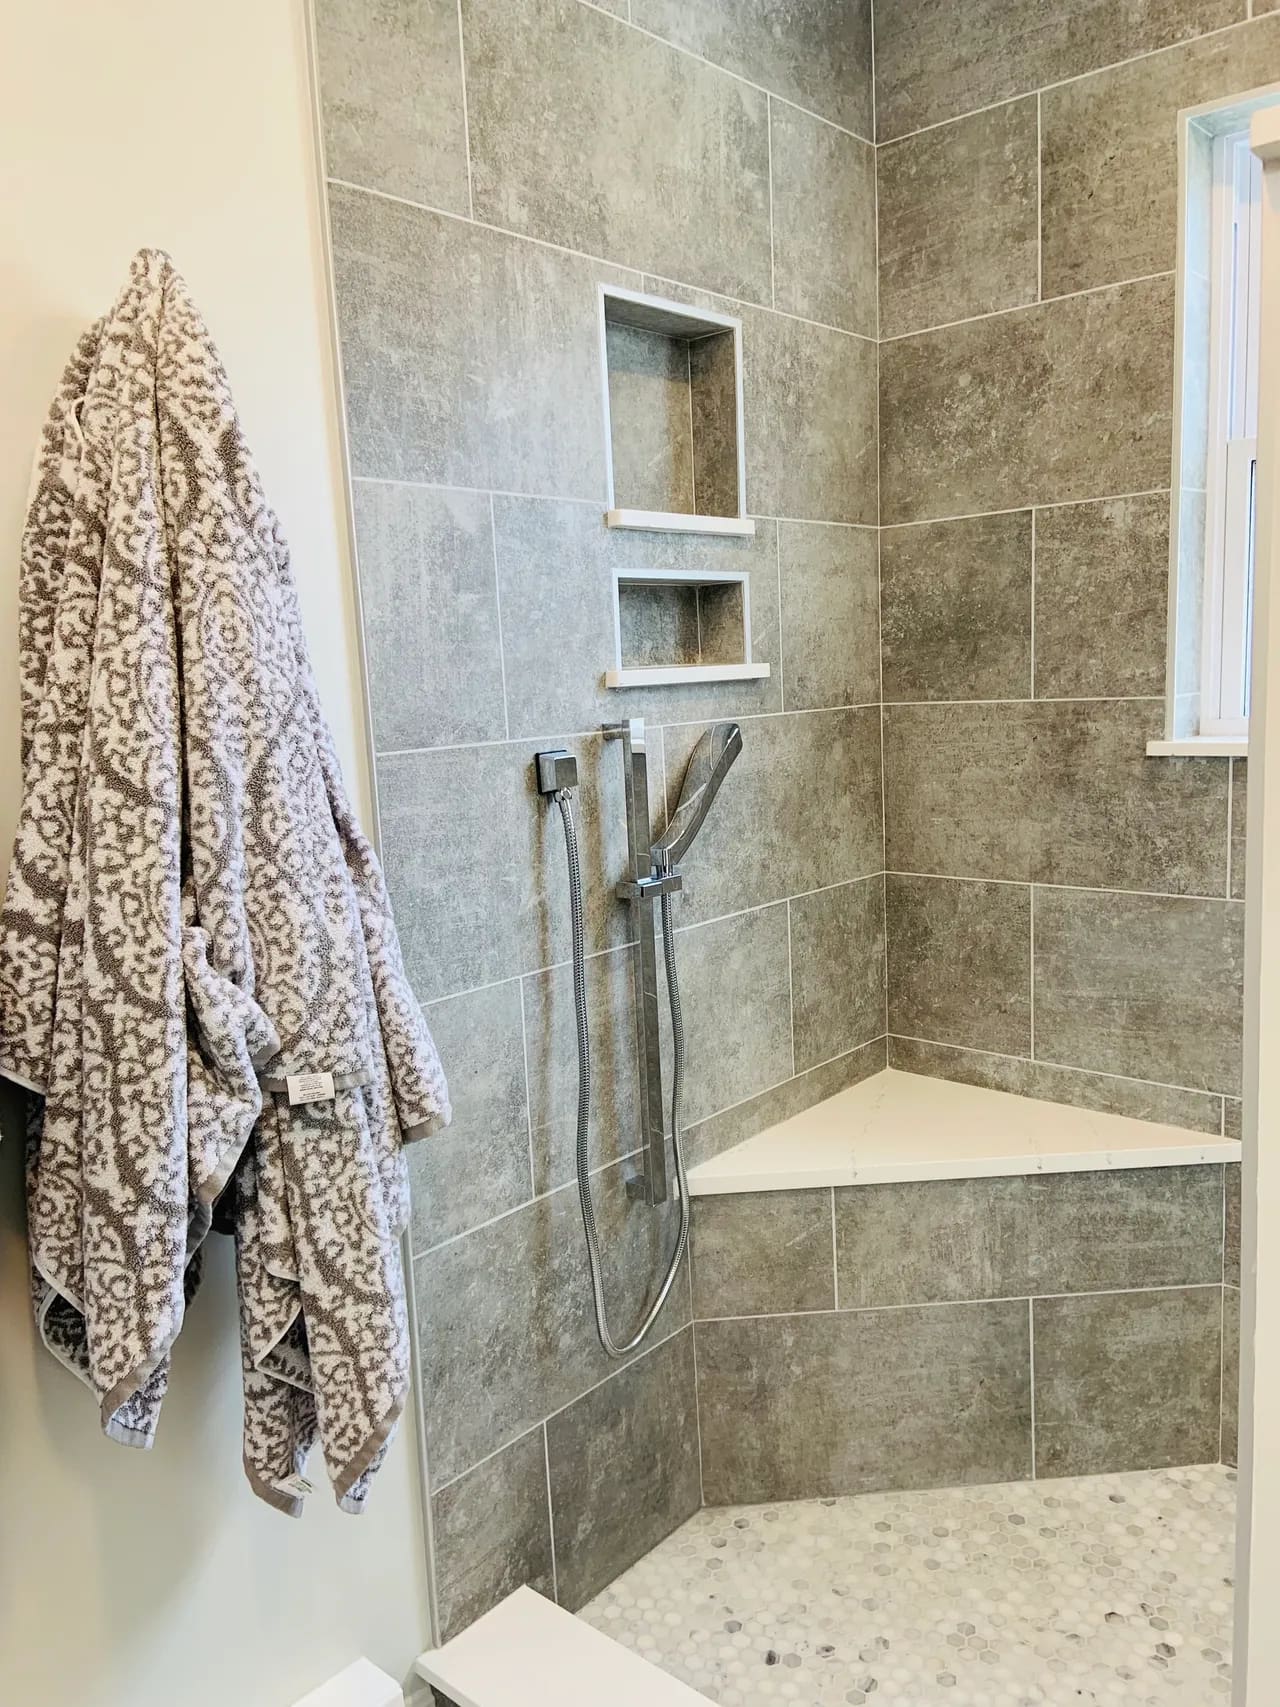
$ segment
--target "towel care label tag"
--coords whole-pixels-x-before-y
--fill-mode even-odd
[[[311,1073],[287,1076],[285,1080],[289,1105],[334,1099],[335,1094],[333,1074],[325,1072]]]

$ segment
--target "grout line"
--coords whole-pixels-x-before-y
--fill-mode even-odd
[[[778,666],[779,702],[781,711],[786,712],[786,680],[785,663],[786,657],[783,600],[781,557],[781,526],[775,524],[775,563],[777,590],[778,628]]]
[[[1036,247],[1037,276],[1036,301],[1043,302],[1043,257],[1044,239],[1043,216],[1043,139],[1041,94],[1037,90],[1036,99],[1037,228]]]
[[[1106,886],[1047,882],[1039,879],[1014,879],[960,876],[944,873],[888,869],[885,876],[890,876],[944,882],[1015,887],[1036,887],[1057,892],[1097,894],[1121,897],[1135,897],[1192,902],[1211,902],[1217,905],[1243,906],[1244,902],[1231,902],[1223,895],[1122,888],[1118,889]]]
[[[791,900],[789,897],[786,904],[788,977],[788,1000],[791,1053],[791,1078],[796,1077],[795,1012],[792,939]]]
[[[552,1593],[554,1601],[559,1605],[558,1565],[556,1550],[554,1507],[551,1485],[548,1430],[545,1418],[541,1425],[544,1455],[544,1467],[546,1486],[548,1525],[551,1554],[552,1580]]]
[[[1029,510],[1074,508],[1142,497],[1170,497],[1171,487],[1166,486],[1135,492],[1097,494],[1060,500],[1045,500],[1030,501],[1008,507],[907,519],[902,521],[882,523],[882,530],[940,525],[945,523],[984,519],[993,516],[1018,514]]]
[[[524,242],[602,267],[640,282],[641,286],[648,280],[698,296],[715,298],[720,302],[779,316],[875,346],[877,338],[774,307],[769,303],[732,295],[724,291],[674,278],[667,274],[626,264],[442,207],[331,175],[326,181],[328,186],[351,191],[496,234],[516,242]],[[576,0],[585,5],[588,0]]]
[[[1047,297],[1041,297],[1038,301],[990,311],[947,322],[919,327],[907,332],[896,333],[880,340],[881,344],[897,343],[981,322],[1035,311],[1045,306],[1105,292],[1121,290],[1133,285],[1173,278],[1176,274],[1172,268],[1143,275],[1137,275]]]
[[[1211,1100],[1219,1098],[1225,1093],[1163,1081],[1157,1081],[1074,1064],[1050,1061],[1040,1058],[1033,1064],[1053,1067],[1057,1070],[1149,1088],[1174,1091],[1204,1097]],[[1031,1064],[1027,1058],[966,1045],[949,1044],[907,1033],[889,1033],[890,1040],[926,1044],[930,1047],[944,1049],[961,1055],[968,1054],[1017,1063]],[[1223,1134],[1206,1133],[1199,1134],[1208,1140]],[[1198,1128],[1185,1128],[1184,1130],[1200,1132]]]
[[[464,130],[464,150],[467,172],[468,218],[474,219],[474,201],[470,147],[463,18],[462,11],[462,0],[457,0],[456,12],[459,55],[459,72],[462,100],[462,111]]]
[[[510,741],[511,735],[505,664],[505,648],[502,623],[500,581],[497,545],[497,530],[492,491],[489,495],[489,507],[491,531],[491,550],[494,578],[496,623],[504,717],[505,738]]]
[[[770,258],[770,308],[776,308],[776,271],[772,136],[772,96],[766,93],[767,178]]]
[[[699,1323],[785,1320],[816,1316],[853,1316],[926,1309],[979,1308],[993,1304],[1012,1304],[1051,1301],[1172,1292],[1221,1291],[1221,1282],[1198,1282],[1104,1288],[1089,1291],[1002,1295],[961,1299],[928,1299],[889,1304],[847,1306],[840,1309],[822,1308],[807,1310],[729,1314],[698,1318]],[[876,1188],[855,1185],[839,1188],[845,1190],[863,1190]]]
[[[835,1189],[832,1185],[830,1192],[831,1242],[833,1289],[833,1306],[836,1311],[840,1310],[839,1291],[839,1273]]]
[[[1220,1289],[1220,1335],[1218,1429],[1218,1461],[1222,1463],[1224,1436],[1224,1408],[1226,1377],[1225,1368],[1225,1342],[1226,1300],[1227,1288],[1225,1281]]]
[[[1029,999],[1030,1021],[1030,1060],[1036,1061],[1035,1028],[1035,896],[1036,886],[1033,882],[1029,887]]]
[[[964,706],[995,706],[1008,705],[1019,706],[1065,704],[1137,704],[1164,705],[1163,696],[1143,695],[1059,695],[1038,697],[991,699],[962,699],[928,698],[884,702],[891,707]]]
[[[1225,35],[1247,26],[1250,17],[1226,25],[1150,49],[1041,85],[1036,89],[963,111],[883,140],[881,146],[897,143],[991,111],[1029,97],[1032,92],[1043,95],[1135,63]]]
[[[1029,1371],[1031,1456],[1030,1479],[1035,1481],[1037,1468],[1036,1439],[1036,1380],[1035,1357],[1034,1302],[1033,1297],[1028,1297]]]

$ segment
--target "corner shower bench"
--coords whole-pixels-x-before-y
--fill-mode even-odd
[[[688,1178],[692,1195],[703,1196],[845,1186],[1158,1167],[1239,1161],[1239,1140],[887,1068],[691,1168]]]

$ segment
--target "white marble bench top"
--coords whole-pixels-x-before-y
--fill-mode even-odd
[[[935,1180],[1239,1161],[1241,1148],[1238,1140],[889,1069],[765,1130],[689,1171],[691,1193],[705,1195],[918,1180]]]

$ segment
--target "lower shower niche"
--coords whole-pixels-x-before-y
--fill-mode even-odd
[[[746,574],[675,570],[617,571],[614,578],[615,618],[615,658],[604,679],[608,688],[667,685],[692,682],[724,682],[768,678],[771,665],[752,660],[750,581]]]

